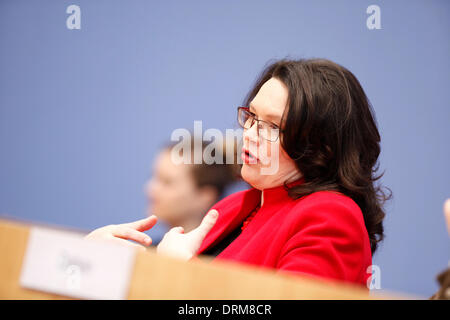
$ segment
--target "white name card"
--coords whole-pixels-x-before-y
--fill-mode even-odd
[[[82,299],[103,299],[107,300],[126,299],[135,258],[136,250],[125,245],[91,240],[85,240],[81,234],[38,227],[33,227],[30,231],[27,249],[24,259],[20,281],[21,286],[31,289]]]

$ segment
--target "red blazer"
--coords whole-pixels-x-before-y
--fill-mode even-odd
[[[263,205],[241,234],[223,251],[216,258],[223,259],[286,271],[334,279],[366,285],[369,275],[366,270],[372,263],[372,259],[369,239],[360,208],[351,198],[339,193],[324,191],[316,192],[308,196],[294,200],[289,197],[284,186],[264,190],[264,200]],[[261,191],[253,188],[230,195],[213,206],[219,213],[218,221],[206,237],[197,253],[200,254],[220,241],[230,232],[241,225],[248,215],[261,201]]]

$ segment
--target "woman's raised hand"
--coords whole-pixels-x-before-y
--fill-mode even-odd
[[[116,225],[110,225],[96,229],[87,235],[84,239],[106,240],[115,242],[125,244],[136,247],[143,250],[147,247],[152,243],[152,239],[147,235],[142,232],[148,230],[156,224],[157,220],[156,216],[153,215],[144,219],[129,223],[120,224]],[[131,240],[136,242],[135,244],[126,240]]]
[[[197,228],[185,234],[183,227],[177,227],[173,228],[167,232],[157,247],[157,252],[159,253],[168,255],[179,259],[188,260],[194,256],[200,247],[205,237],[216,223],[218,216],[218,212],[213,209],[206,214],[201,223]]]
[[[157,252],[185,260],[191,259],[199,249],[205,237],[215,224],[219,213],[215,210],[210,210],[205,216],[199,226],[185,235],[183,227],[177,227],[173,228],[167,232],[157,247]],[[87,235],[84,239],[102,240],[106,240],[129,245],[145,250],[152,243],[152,239],[143,232],[153,227],[157,221],[157,217],[153,215],[144,219],[129,223],[114,225],[110,225],[96,229]],[[128,242],[128,240],[131,240],[137,243]]]

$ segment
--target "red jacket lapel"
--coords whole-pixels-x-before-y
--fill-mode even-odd
[[[219,214],[218,220],[213,228],[205,238],[197,254],[199,254],[219,242],[234,229],[237,228],[261,200],[261,191],[253,188],[251,189],[235,193],[227,197],[216,204],[210,209],[216,209]]]

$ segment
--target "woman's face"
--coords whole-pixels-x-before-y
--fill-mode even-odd
[[[256,123],[249,129],[245,129],[243,135],[243,163],[241,174],[244,180],[255,188],[261,190],[282,185],[285,181],[290,182],[297,180],[302,176],[296,167],[294,162],[281,147],[280,141],[280,137],[274,142],[266,140],[258,135],[257,125]],[[256,115],[257,119],[266,121],[280,127],[281,123],[281,119],[288,102],[288,89],[281,81],[276,78],[270,78],[261,88],[250,104],[250,111]],[[245,150],[256,157],[250,159],[245,156]]]
[[[181,164],[174,164],[171,159],[171,155],[169,150],[164,150],[158,156],[154,164],[152,179],[146,184],[146,191],[149,201],[148,214],[154,214],[159,218],[170,225],[175,226],[180,225],[189,219],[201,219],[201,215],[209,208],[211,200],[205,198],[203,190],[197,187],[196,185],[189,165]]]

